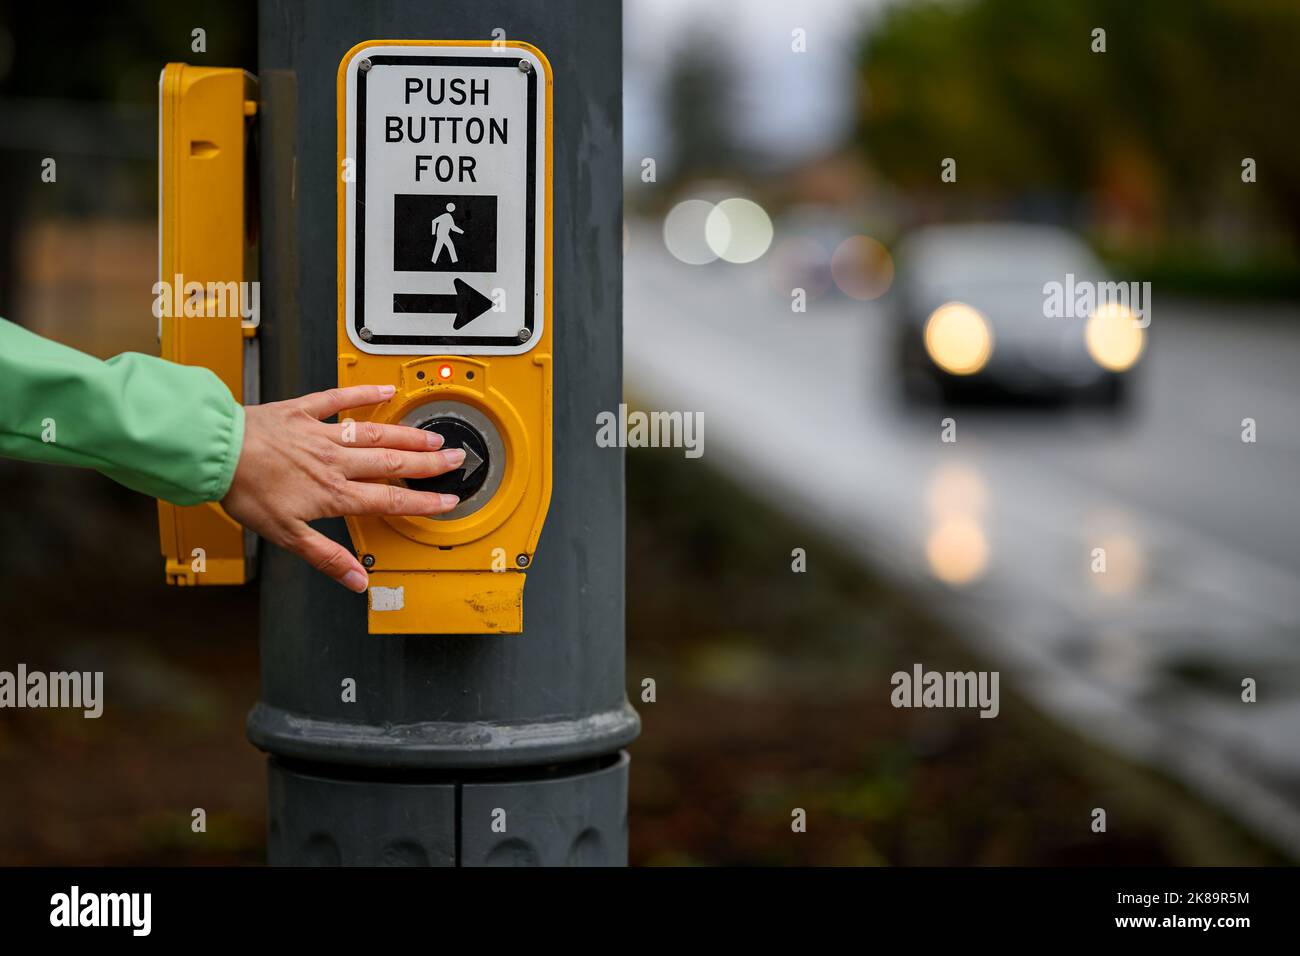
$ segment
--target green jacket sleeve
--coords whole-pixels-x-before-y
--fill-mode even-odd
[[[93,468],[128,487],[182,506],[223,499],[232,480],[243,442],[244,412],[220,378],[206,368],[181,365],[138,353],[125,353],[104,361],[41,337],[0,318],[0,456]]]

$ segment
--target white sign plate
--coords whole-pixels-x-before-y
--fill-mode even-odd
[[[354,158],[352,177],[344,177],[345,279],[346,329],[355,348],[374,354],[519,354],[538,342],[545,316],[546,87],[541,61],[529,51],[512,47],[380,44],[356,50],[345,71],[345,159]]]

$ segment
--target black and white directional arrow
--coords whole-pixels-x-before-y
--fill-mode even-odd
[[[468,479],[483,463],[483,459],[468,445],[464,445],[463,449],[465,456],[462,468],[462,481]]]
[[[393,297],[393,313],[428,314],[441,314],[454,313],[453,329],[460,329],[492,307],[494,302],[457,277],[454,281],[455,294],[435,294],[395,293]]]

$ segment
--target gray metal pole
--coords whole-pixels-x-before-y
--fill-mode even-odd
[[[282,551],[266,548],[261,573],[262,698],[248,717],[248,738],[269,754],[269,859],[272,864],[541,865],[626,863],[627,746],[640,729],[624,690],[624,478],[621,452],[594,444],[596,413],[617,408],[621,393],[621,8],[616,0],[396,0],[376,5],[344,0],[261,0],[260,15],[263,399],[270,401],[333,386],[336,381],[336,74],[342,55],[358,41],[373,39],[493,39],[495,29],[540,47],[554,68],[554,480],[550,511],[526,585],[522,636],[369,636],[365,603]],[[327,534],[349,543],[342,521],[323,523]],[[342,686],[349,677],[356,682],[356,701],[345,702]]]

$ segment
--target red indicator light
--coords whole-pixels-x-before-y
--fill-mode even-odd
[[[444,380],[452,378],[453,370],[451,365],[441,365],[438,369],[438,374],[439,378]]]

